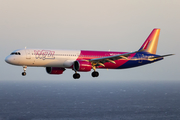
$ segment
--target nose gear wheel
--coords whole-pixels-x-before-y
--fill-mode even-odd
[[[25,76],[26,74],[26,72],[27,66],[23,66],[23,68],[24,72],[22,72],[22,76]]]

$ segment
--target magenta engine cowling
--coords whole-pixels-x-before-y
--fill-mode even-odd
[[[62,74],[65,70],[65,68],[57,67],[46,67],[46,72],[50,74]]]
[[[75,61],[73,65],[73,69],[76,71],[80,71],[85,72],[91,71],[92,66],[90,62],[86,61]]]

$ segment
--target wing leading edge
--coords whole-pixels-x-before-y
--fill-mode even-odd
[[[87,61],[92,62],[90,63],[94,66],[101,66],[105,67],[104,63],[109,62],[114,63],[112,64],[116,64],[115,61],[115,60],[124,59],[128,59],[126,58],[132,54],[144,51],[142,50],[139,51],[131,52],[130,53],[120,54],[112,56],[105,57],[92,59],[91,59]]]

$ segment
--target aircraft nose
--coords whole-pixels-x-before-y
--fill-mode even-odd
[[[12,56],[7,56],[5,59],[6,62],[10,64],[12,64],[16,61],[13,60],[16,60],[11,57]]]
[[[10,59],[8,55],[5,59],[6,62],[9,63],[10,63]]]

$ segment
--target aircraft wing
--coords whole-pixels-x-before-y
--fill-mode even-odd
[[[114,63],[112,64],[117,64],[113,61],[121,59],[128,59],[126,58],[132,54],[140,52],[142,52],[142,50],[139,51],[131,52],[130,53],[120,54],[112,56],[105,57],[92,59],[88,60],[88,61],[92,63],[92,65],[97,66],[104,66],[104,63],[109,62]]]

